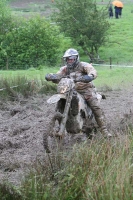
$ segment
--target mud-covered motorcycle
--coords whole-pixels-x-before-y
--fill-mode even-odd
[[[91,110],[82,96],[75,89],[75,81],[73,77],[74,76],[65,77],[61,77],[61,79],[58,75],[54,74],[55,75],[51,75],[50,80],[57,84],[58,81],[57,90],[57,94],[54,95],[50,97],[47,101],[47,103],[52,104],[56,104],[56,107],[54,115],[51,120],[43,137],[43,139],[44,147],[47,153],[51,152],[53,144],[52,139],[52,137],[54,141],[57,146],[60,140],[65,137],[66,133],[71,134],[85,133],[89,138],[91,137],[91,133],[95,130],[97,125],[96,126],[95,120],[93,114]],[[97,99],[98,97],[100,103],[101,98],[102,98],[100,94],[97,93]]]

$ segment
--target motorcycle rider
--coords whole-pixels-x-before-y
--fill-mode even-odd
[[[113,135],[109,133],[106,126],[106,122],[104,114],[99,105],[95,89],[95,87],[92,82],[96,77],[97,79],[97,72],[94,67],[90,64],[86,62],[80,62],[79,58],[79,54],[78,51],[72,48],[69,48],[64,54],[63,58],[65,62],[65,66],[61,67],[60,69],[56,74],[63,76],[67,76],[73,73],[75,74],[75,87],[76,91],[80,93],[84,98],[88,104],[92,111],[94,115],[96,121],[100,129],[100,130],[104,137],[110,137]],[[47,74],[45,78],[48,81],[52,80],[52,76],[49,74]]]

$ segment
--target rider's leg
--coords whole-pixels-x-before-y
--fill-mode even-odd
[[[88,99],[87,98],[87,102],[90,107],[91,108],[93,113],[95,117],[95,119],[99,127],[102,134],[106,137],[110,137],[113,135],[109,133],[107,129],[106,121],[105,116],[99,105],[97,98],[93,97]]]

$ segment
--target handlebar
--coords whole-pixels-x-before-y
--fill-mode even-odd
[[[57,83],[63,78],[70,78],[71,79],[70,75],[62,76],[58,74],[47,74],[45,77],[45,78],[47,81],[51,81],[55,83]],[[80,77],[75,78],[77,79],[72,78],[75,83],[78,82],[82,82],[87,83],[91,82],[94,78],[93,76],[84,75]]]

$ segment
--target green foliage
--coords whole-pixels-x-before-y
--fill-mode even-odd
[[[107,33],[108,28],[109,30],[109,23],[107,20],[107,9],[99,8],[94,0],[88,0],[84,1],[80,0],[75,1],[71,0],[68,1],[64,0],[61,1],[57,0],[55,6],[58,8],[59,12],[55,12],[53,18],[60,25],[61,29],[61,31],[65,33],[67,37],[71,37],[73,43],[77,45],[77,46],[81,46],[85,53],[87,53],[91,59],[92,61],[96,53],[98,55],[98,51],[101,45],[105,44]]]
[[[0,0],[0,65],[4,65],[4,63],[3,56],[6,60],[7,54],[6,50],[7,49],[3,48],[2,44],[5,39],[5,35],[9,32],[12,27],[12,20],[10,8],[7,5],[7,4],[6,0]]]
[[[11,20],[11,13],[10,9],[7,5],[6,0],[0,0],[0,44],[1,42],[2,36],[7,32],[10,26]]]
[[[13,69],[22,69],[32,67],[36,67],[45,63],[47,63],[47,65],[52,65],[56,64],[58,56],[58,51],[60,44],[61,39],[60,38],[60,34],[57,27],[52,25],[47,21],[45,19],[38,16],[30,19],[28,21],[26,20],[21,21],[20,25],[17,26],[10,31],[6,33],[6,34],[2,43],[2,49],[4,49],[6,53],[6,57],[4,53],[3,56],[3,60],[6,60],[6,65],[8,65],[8,68]]]
[[[52,24],[46,19],[39,16],[32,17],[28,20],[18,17],[17,19],[12,17],[10,10],[7,5],[5,0],[0,0],[0,9],[1,13],[0,18],[0,69],[27,69],[32,67],[36,68],[41,65],[54,66],[61,61],[62,52],[71,42],[68,38],[68,45],[62,33],[61,35],[57,26]]]

